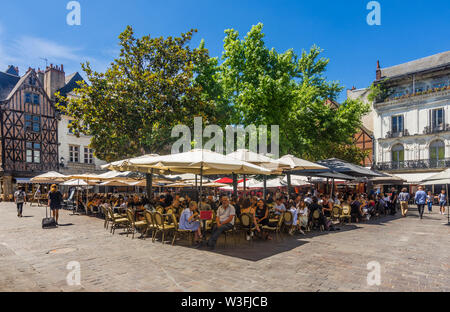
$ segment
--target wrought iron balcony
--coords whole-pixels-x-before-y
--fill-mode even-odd
[[[378,163],[374,166],[376,170],[385,170],[387,171],[392,170],[425,169],[433,169],[446,168],[450,168],[450,158],[446,158],[441,160],[414,160],[400,161],[386,162]]]
[[[445,124],[445,125],[438,126],[436,127],[428,126],[424,128],[424,134],[430,134],[442,132],[450,131],[450,126],[449,124]]]
[[[393,138],[403,137],[410,136],[409,131],[405,129],[405,130],[398,132],[394,132],[388,131],[386,134],[386,139]]]

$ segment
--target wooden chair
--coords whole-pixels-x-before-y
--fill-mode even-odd
[[[268,225],[262,227],[263,230],[267,230],[267,231],[275,233],[277,239],[278,241],[279,235],[281,238],[281,229],[284,221],[284,217],[285,213],[282,213],[277,221],[276,226],[272,226]]]
[[[140,228],[142,231],[141,238],[146,231],[147,229],[147,223],[144,219],[144,221],[135,221],[135,214],[133,210],[129,209],[127,209],[127,213],[128,225],[127,238],[129,233],[131,230],[132,235],[132,239],[134,239],[134,236],[137,230],[138,232]]]
[[[153,215],[153,219],[155,223],[156,229],[155,236],[154,234],[153,241],[157,240],[156,239],[156,235],[161,232],[162,234],[162,242],[164,245],[164,241],[165,235],[166,233],[174,230],[174,225],[169,225],[164,222],[164,217],[161,213],[157,212],[156,211]]]
[[[112,221],[109,213],[106,207],[104,206],[106,205],[101,205],[101,207],[104,217],[105,221],[104,222],[104,228],[107,229],[108,229],[109,225],[110,222]]]
[[[318,224],[320,231],[323,231],[323,226],[324,225],[320,224],[320,214],[319,210],[315,209],[313,213],[312,218],[313,227],[317,226]]]
[[[194,232],[189,230],[184,230],[179,228],[179,224],[177,219],[175,215],[173,214],[171,215],[172,221],[172,223],[174,227],[173,232],[174,232],[173,234],[172,245],[174,245],[178,234],[183,235],[187,235],[190,240],[191,246],[193,241]]]
[[[292,232],[291,232],[295,225],[293,223],[293,216],[291,212],[290,211],[286,211],[285,213],[284,211],[284,221],[282,225],[282,226],[287,228],[289,234],[292,235]]]
[[[152,242],[154,242],[153,238],[157,228],[154,220],[152,212],[148,210],[147,209],[144,213],[144,217],[147,223],[147,227],[143,237],[147,236],[148,232],[151,231],[152,237]]]
[[[253,215],[252,215],[248,213],[243,213],[245,214],[241,214],[239,220],[240,220],[239,224],[236,229],[237,233],[242,232],[243,232],[245,236],[246,236],[248,232],[253,232],[256,228],[256,227],[253,223]],[[253,241],[253,235],[250,235],[251,238],[249,242],[252,243]]]
[[[335,221],[340,221],[341,211],[342,208],[339,206],[334,206],[332,210],[331,217],[332,220]]]
[[[342,206],[342,211],[340,216],[339,217],[339,218],[342,223],[342,220],[346,220],[346,219],[351,221],[351,208],[349,204],[345,204],[343,205]]]
[[[111,220],[112,224],[111,229],[111,233],[114,234],[116,228],[123,227],[128,228],[128,218],[124,217],[123,216],[118,214],[114,214],[112,208],[108,207],[107,209],[109,213]]]

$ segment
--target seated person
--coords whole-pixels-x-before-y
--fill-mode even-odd
[[[305,229],[306,231],[308,224],[308,209],[306,204],[304,201],[300,201],[297,206],[297,214],[299,231],[304,235],[303,229]]]
[[[251,203],[250,199],[246,198],[247,199],[242,200],[241,207],[241,215],[244,214],[248,214],[252,216],[252,223],[250,227],[252,228],[255,224],[258,232],[260,231],[256,221],[255,214],[256,208],[251,205]],[[252,231],[248,231],[246,237],[247,240],[250,240],[251,236],[253,236],[253,232]]]
[[[288,205],[289,207],[287,210],[288,213],[289,211],[292,215],[292,221],[290,222],[285,221],[285,225],[288,226],[290,226],[289,233],[292,236],[297,228],[298,210],[297,212],[296,204],[294,200],[290,200]]]
[[[230,199],[226,196],[222,196],[222,205],[218,208],[217,212],[216,221],[216,226],[207,244],[210,249],[214,249],[216,245],[218,239],[221,234],[226,231],[233,229],[235,220],[235,209],[230,203]]]
[[[330,199],[329,199],[327,195],[323,195],[322,200],[322,212],[325,217],[331,217],[332,210],[333,208],[333,204]]]
[[[281,196],[277,198],[276,197],[275,204],[273,207],[276,216],[280,216],[282,213],[286,211],[286,208],[283,202],[284,201],[282,197]]]
[[[191,231],[195,233],[195,241],[197,244],[200,243],[200,239],[202,238],[200,223],[199,218],[199,213],[197,207],[197,203],[193,201],[189,204],[189,208],[184,209],[180,217],[179,226],[180,229],[185,230]]]
[[[256,226],[258,233],[262,233],[260,229],[264,226],[270,226],[269,219],[269,211],[263,199],[260,199],[257,203],[257,208],[256,206],[255,214]],[[270,233],[266,233],[262,232],[263,236],[262,237],[269,240],[272,240],[272,237],[268,234]]]
[[[350,207],[351,205],[351,215],[353,220],[358,223],[360,219],[362,216],[362,210],[361,204],[358,199],[356,195],[354,195],[351,202]]]
[[[314,196],[312,198],[312,203],[309,207],[310,212],[309,217],[309,223],[311,223],[313,219],[314,212],[317,210],[319,211],[319,217],[318,221],[319,225],[324,225],[322,226],[326,227],[326,221],[322,211],[322,206],[318,204],[318,198]]]

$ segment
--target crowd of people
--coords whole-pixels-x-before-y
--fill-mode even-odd
[[[431,212],[434,198],[430,192],[426,193],[421,186],[418,190],[414,195],[408,194],[406,187],[399,192],[393,187],[390,193],[384,193],[374,191],[369,194],[357,193],[350,191],[331,195],[319,193],[317,189],[312,188],[304,193],[296,193],[290,194],[280,191],[270,192],[264,197],[261,192],[242,192],[236,196],[225,194],[209,193],[202,196],[198,202],[193,199],[186,193],[182,194],[169,190],[150,199],[143,195],[109,194],[95,194],[88,198],[84,195],[75,197],[75,205],[87,211],[102,211],[102,206],[109,207],[123,212],[130,208],[137,212],[147,210],[160,212],[165,215],[173,214],[177,216],[180,229],[194,232],[196,242],[200,243],[203,238],[201,216],[201,211],[209,211],[214,212],[213,227],[207,246],[213,249],[219,237],[222,233],[232,229],[236,221],[244,214],[248,215],[252,221],[246,236],[249,241],[254,236],[267,240],[273,239],[269,231],[264,230],[276,226],[284,212],[291,212],[292,220],[285,221],[291,235],[297,232],[303,235],[316,225],[327,230],[336,230],[332,221],[334,207],[348,207],[351,222],[362,222],[383,214],[395,214],[399,209],[403,217],[407,216],[409,207],[413,203],[417,204],[420,217],[422,219],[426,206]],[[64,198],[54,184],[48,194],[48,204],[52,212],[52,216],[58,221],[58,211],[63,205]],[[20,188],[14,195],[18,211],[18,217],[22,216],[23,205],[26,201],[26,193]],[[447,196],[444,190],[438,196],[441,215],[445,212],[445,207],[447,203]]]

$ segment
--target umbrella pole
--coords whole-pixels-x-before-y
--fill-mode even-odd
[[[244,196],[246,197],[247,194],[246,189],[246,175],[245,174],[243,175],[244,179],[244,185],[243,183],[244,189]]]
[[[153,175],[153,169],[151,169],[151,173],[149,175],[147,172],[146,177],[146,182],[147,186],[146,188],[147,192],[147,196],[150,200],[153,199],[152,181]]]
[[[236,197],[237,195],[237,177],[235,173],[233,173],[233,192]]]
[[[195,185],[197,200],[198,203],[199,199],[199,197],[198,199],[199,195],[198,184],[197,177],[197,173],[195,176]],[[202,169],[201,170],[202,172]]]
[[[263,180],[263,196],[264,200],[266,200],[267,188],[267,177],[268,176],[264,175]]]
[[[291,174],[289,171],[287,174],[288,190],[288,197],[290,200],[291,188]]]

